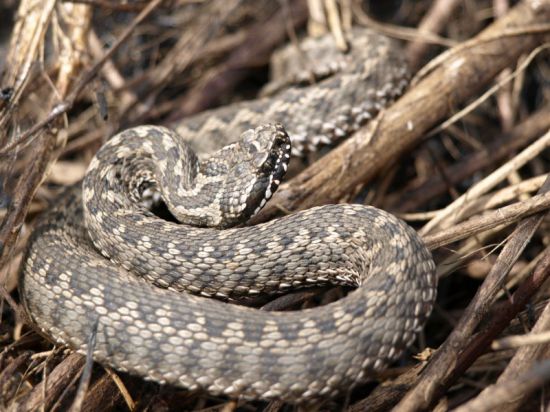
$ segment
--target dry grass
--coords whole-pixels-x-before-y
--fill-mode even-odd
[[[506,0],[482,1],[403,1],[397,11],[394,2],[369,2],[370,10],[362,9],[355,0],[310,0],[315,19],[310,20],[310,30],[318,30],[319,8],[327,10],[329,27],[338,34],[349,25],[350,18],[401,39],[412,67],[420,68],[408,92],[367,127],[319,159],[298,166],[256,221],[265,220],[285,212],[334,201],[362,201],[401,215],[420,231],[433,251],[441,279],[437,307],[423,333],[402,362],[377,377],[377,381],[351,390],[348,396],[314,406],[323,410],[408,410],[460,408],[464,410],[530,410],[548,408],[549,364],[540,360],[550,357],[549,328],[550,222],[545,213],[550,207],[550,67],[549,62],[550,0],[524,1],[512,9]],[[21,257],[36,218],[53,203],[63,187],[79,182],[91,157],[104,140],[121,128],[144,123],[170,123],[209,107],[255,96],[267,78],[266,65],[273,48],[304,30],[309,15],[305,0],[282,2],[243,0],[116,2],[112,0],[60,1],[25,0],[0,4],[4,28],[0,28],[0,56],[3,60],[0,88],[0,315],[0,410],[125,410],[280,411],[294,409],[279,402],[245,402],[160,386],[108,370],[49,342],[28,325],[17,295],[17,275]],[[338,298],[339,290],[301,292],[269,302],[270,309],[311,304],[313,300]]]

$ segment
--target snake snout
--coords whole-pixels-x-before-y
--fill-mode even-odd
[[[259,212],[277,189],[287,169],[291,150],[290,139],[283,126],[279,124],[265,124],[241,134],[241,147],[245,150],[248,157],[251,170],[255,169],[250,175],[250,180],[251,184],[249,192],[246,197],[246,206],[243,215],[250,217]]]
[[[265,177],[268,181],[277,180],[281,180],[285,173],[289,162],[291,149],[290,138],[282,125],[277,123],[267,123],[245,132],[241,136],[240,148],[246,153],[244,157],[249,159],[250,164],[256,169],[256,173],[260,181]]]

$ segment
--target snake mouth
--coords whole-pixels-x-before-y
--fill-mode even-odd
[[[275,192],[279,186],[288,168],[288,164],[290,159],[290,155],[291,147],[290,143],[286,143],[284,147],[280,154],[275,160],[275,165],[273,173],[270,174],[268,183],[264,193],[263,199],[260,201],[260,205],[254,211],[253,215],[257,214],[266,203],[272,196]]]
[[[251,193],[247,201],[245,214],[250,218],[257,214],[265,205],[275,192],[279,186],[287,170],[291,155],[291,144],[289,136],[283,126],[279,124],[270,124],[260,127],[272,135],[272,140],[271,147],[259,171],[258,177],[252,188]]]

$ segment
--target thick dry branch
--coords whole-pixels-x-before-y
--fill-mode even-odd
[[[90,387],[86,394],[86,396],[82,407],[82,411],[110,410],[119,404],[123,403],[121,400],[123,396],[109,374],[105,373],[98,378]],[[132,411],[135,410],[135,403],[128,404],[128,410]]]
[[[462,48],[450,56],[376,119],[369,127],[364,128],[337,148],[282,186],[264,210],[254,221],[264,221],[284,211],[290,211],[338,201],[355,192],[358,187],[371,181],[381,170],[423,139],[425,133],[451,114],[458,107],[474,96],[503,69],[514,64],[520,55],[532,51],[542,40],[542,36],[528,33],[506,36],[511,27],[525,27],[547,21],[550,17],[549,1],[535,3],[522,2],[503,18],[498,20],[476,37],[477,42],[473,42],[469,48]]]

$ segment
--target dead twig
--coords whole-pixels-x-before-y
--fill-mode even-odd
[[[511,205],[500,208],[480,216],[473,217],[462,223],[436,233],[432,235],[428,235],[424,236],[424,240],[430,249],[435,249],[454,242],[502,225],[510,224],[516,222],[520,219],[545,210],[550,209],[550,193],[545,193],[533,197],[525,201],[517,202]]]
[[[509,349],[514,349],[529,345],[538,345],[542,343],[546,343],[550,342],[550,334],[549,330],[544,332],[538,333],[533,332],[525,335],[520,335],[508,336],[495,341],[493,343],[490,347],[494,350]]]

